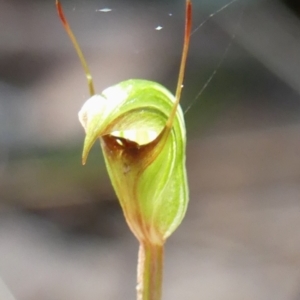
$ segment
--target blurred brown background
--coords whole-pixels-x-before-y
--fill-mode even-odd
[[[191,106],[186,115],[188,135],[187,163],[190,186],[190,204],[185,221],[167,243],[164,286],[164,299],[296,300],[300,298],[300,79],[300,29],[298,1],[262,0],[239,0],[207,21],[192,37],[182,103],[184,111]],[[0,300],[62,300],[135,299],[135,288],[137,243],[127,228],[107,175],[99,147],[95,146],[85,167],[81,167],[80,158],[84,134],[76,115],[88,95],[85,77],[75,52],[56,14],[54,0],[0,0],[0,287]],[[64,10],[90,65],[97,91],[129,78],[142,78],[160,82],[171,90],[175,90],[181,52],[184,21],[184,1],[63,0]],[[229,0],[194,0],[194,29]],[[217,67],[217,73],[199,99],[194,99]],[[101,12],[108,7],[110,12]]]

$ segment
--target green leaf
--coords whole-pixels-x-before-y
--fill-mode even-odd
[[[91,97],[84,105],[79,114],[80,120],[86,131],[83,153],[83,163],[85,163],[89,152],[95,142],[99,137],[107,167],[113,186],[121,204],[127,223],[139,241],[150,241],[151,243],[162,244],[180,224],[185,214],[188,201],[188,191],[185,164],[186,135],[183,115],[179,106],[174,121],[170,130],[166,125],[175,102],[175,97],[161,85],[154,82],[143,80],[128,80],[106,89],[102,94]]]

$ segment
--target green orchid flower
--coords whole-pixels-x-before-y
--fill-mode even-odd
[[[133,79],[125,81],[104,90],[101,95],[95,94],[92,77],[82,52],[73,34],[63,13],[60,2],[56,0],[57,11],[64,26],[76,50],[85,71],[91,96],[83,106],[79,113],[79,119],[85,130],[86,134],[83,150],[82,161],[84,165],[93,144],[99,139],[103,152],[108,172],[113,186],[119,200],[129,227],[140,243],[138,267],[138,300],[161,300],[161,294],[163,255],[163,247],[166,240],[180,224],[186,212],[188,201],[188,189],[185,162],[186,144],[186,130],[182,111],[179,105],[191,30],[191,0],[186,0],[186,21],[184,45],[176,93],[175,97],[165,88],[161,84],[145,80]]]
[[[164,129],[175,102],[175,97],[166,89],[158,83],[142,80],[128,80],[106,89],[102,94],[91,97],[84,105],[79,114],[79,118],[86,132],[83,154],[84,163],[93,144],[99,137],[110,178],[119,200],[129,226],[139,241],[150,241],[155,244],[162,244],[169,235],[177,228],[184,216],[188,201],[188,192],[185,165],[185,155],[186,137],[185,126],[182,112],[179,105],[170,132]]]

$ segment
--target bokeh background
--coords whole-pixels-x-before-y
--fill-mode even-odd
[[[300,300],[300,72],[300,9],[298,0],[238,0],[211,18],[193,34],[187,68],[182,101],[188,132],[187,165],[190,187],[190,205],[184,222],[167,243],[163,299]],[[53,0],[0,0],[0,300],[64,300],[135,299],[137,243],[127,228],[107,175],[99,147],[95,146],[85,167],[80,164],[84,133],[77,119],[77,113],[88,96],[86,80],[75,52],[57,17]],[[182,44],[184,21],[184,1],[109,0],[63,0],[63,7],[88,61],[98,91],[128,78],[142,78],[156,81],[175,91]],[[208,16],[227,4],[229,0],[194,0],[193,27],[197,28]],[[214,71],[216,75],[201,95],[197,96]],[[103,12],[106,7],[112,11]]]

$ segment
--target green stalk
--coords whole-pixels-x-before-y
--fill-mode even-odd
[[[161,300],[162,294],[162,281],[163,265],[163,261],[164,245],[155,245],[148,242],[145,242],[140,244],[138,259],[138,275],[137,296],[137,300]]]

